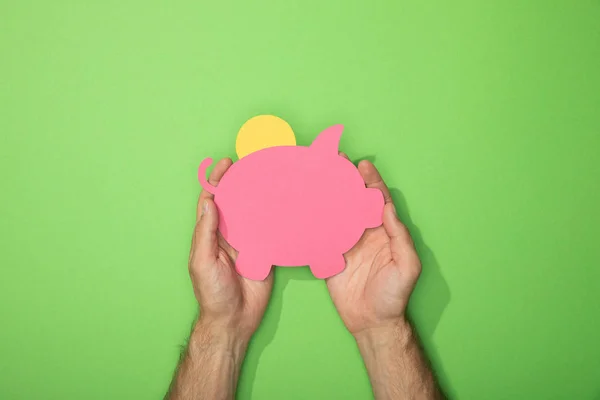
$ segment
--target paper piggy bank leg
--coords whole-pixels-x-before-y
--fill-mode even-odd
[[[321,258],[317,261],[310,264],[311,271],[316,278],[323,279],[328,278],[337,274],[343,271],[345,267],[345,260],[342,254],[331,254]]]
[[[249,279],[254,280],[264,280],[269,274],[272,266],[269,264],[255,258],[242,251],[240,251],[237,258],[235,266],[238,273],[242,276]]]

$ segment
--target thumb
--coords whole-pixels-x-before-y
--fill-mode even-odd
[[[383,225],[387,234],[390,238],[390,243],[392,255],[395,261],[397,261],[405,256],[409,252],[413,252],[415,251],[413,242],[409,232],[405,225],[398,219],[394,205],[392,202],[385,204],[383,214]]]
[[[217,258],[218,249],[217,240],[218,216],[218,212],[215,203],[210,199],[204,199],[203,202],[201,212],[201,216],[196,226],[195,233],[195,249],[200,255],[201,259],[208,260],[213,260]]]

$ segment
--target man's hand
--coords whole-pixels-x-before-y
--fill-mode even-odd
[[[270,296],[273,284],[273,272],[263,281],[255,281],[244,278],[235,271],[236,252],[223,238],[218,231],[218,212],[213,200],[213,195],[203,190],[200,196],[197,208],[197,216],[189,262],[189,270],[196,298],[200,308],[200,317],[193,330],[185,354],[172,383],[167,398],[180,400],[197,399],[234,399],[240,367],[244,357],[248,342],[260,324]],[[209,182],[216,187],[221,178],[233,162],[229,159],[223,159],[217,163],[209,177]]]
[[[346,266],[344,271],[328,279],[327,284],[332,299],[347,329],[354,335],[368,371],[375,396],[378,400],[389,399],[436,399],[442,397],[406,317],[406,309],[410,297],[421,271],[421,264],[408,230],[397,217],[390,193],[374,165],[367,161],[361,161],[358,167],[367,187],[380,189],[385,199],[382,226],[367,230],[357,244],[345,254]]]
[[[380,189],[385,199],[383,214],[383,225],[366,231],[360,240],[350,251],[345,254],[346,264],[345,270],[326,281],[333,301],[348,330],[354,335],[370,330],[396,325],[405,318],[406,307],[421,270],[421,265],[409,233],[405,226],[398,220],[390,193],[374,165],[367,161],[361,161],[358,167],[367,187]]]
[[[197,221],[193,239],[189,263],[189,270],[196,298],[200,306],[202,320],[210,322],[220,326],[224,329],[235,331],[244,339],[248,340],[256,330],[261,321],[271,293],[273,282],[273,270],[264,281],[256,281],[247,279],[239,275],[235,270],[235,263],[238,253],[228,244],[217,230],[218,224],[218,212],[213,200],[213,195],[206,191],[202,191],[198,202],[197,213]],[[227,158],[218,162],[209,176],[209,183],[217,187],[221,178],[233,162]]]

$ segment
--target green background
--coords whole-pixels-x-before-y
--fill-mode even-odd
[[[600,399],[600,155],[600,0],[416,1],[46,1],[0,0],[0,399],[158,399],[165,392],[196,311],[186,267],[198,192],[197,166],[204,157],[234,157],[236,131],[248,117],[263,113],[279,115],[292,125],[300,145],[308,145],[320,130],[338,122],[346,125],[340,148],[354,159],[374,160],[391,188],[402,217],[412,230],[425,267],[409,309],[445,390],[457,399]],[[307,268],[279,269],[269,310],[247,353],[237,396],[242,399],[371,399],[368,378],[354,343],[335,312],[323,282],[313,278]]]

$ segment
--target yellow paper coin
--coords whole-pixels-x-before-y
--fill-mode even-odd
[[[277,146],[296,146],[295,134],[289,124],[281,118],[271,115],[260,115],[247,120],[239,130],[236,141],[236,153],[240,159],[249,154],[265,148]]]

